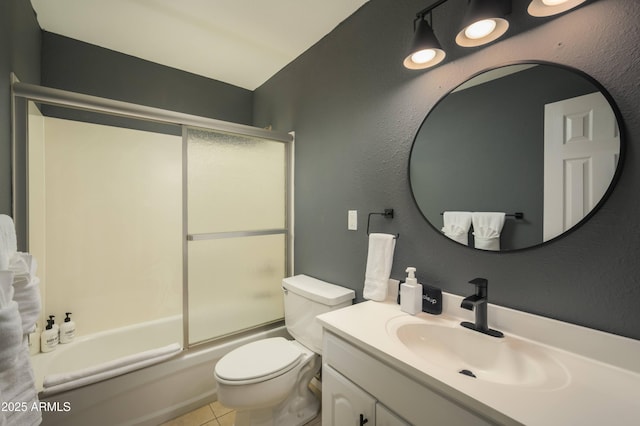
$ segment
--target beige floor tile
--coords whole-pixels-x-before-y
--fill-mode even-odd
[[[233,426],[233,425],[235,421],[235,412],[233,411],[226,414],[217,417],[217,421],[219,422],[220,426]]]
[[[216,417],[219,417],[231,412],[233,410],[227,407],[226,407],[216,400],[215,402],[211,403],[210,406],[214,413]]]
[[[210,406],[206,405],[184,415],[174,419],[160,426],[198,426],[202,425],[208,421],[215,420],[215,416]]]

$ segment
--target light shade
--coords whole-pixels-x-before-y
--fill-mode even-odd
[[[403,64],[406,68],[414,70],[428,68],[434,66],[443,61],[446,55],[430,26],[422,16],[418,21],[409,53],[404,60]]]
[[[461,46],[466,47],[474,47],[490,43],[505,34],[509,26],[509,22],[503,17],[511,12],[511,0],[470,0],[463,20],[463,24],[456,38],[456,43]]]
[[[571,9],[585,2],[587,0],[532,0],[528,7],[528,13],[533,16],[540,17],[546,17],[562,13]]]

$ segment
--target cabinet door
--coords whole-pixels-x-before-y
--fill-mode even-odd
[[[383,405],[377,402],[376,407],[376,426],[410,426],[410,424],[406,422],[396,415]]]
[[[322,375],[322,426],[362,426],[366,424],[368,426],[375,426],[376,402],[374,398],[347,379],[335,370],[324,364]]]

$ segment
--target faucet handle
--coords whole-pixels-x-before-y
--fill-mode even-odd
[[[487,279],[478,277],[468,282],[471,284],[473,284],[480,288],[487,288],[488,282],[488,280]]]

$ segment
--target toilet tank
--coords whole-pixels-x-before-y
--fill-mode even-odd
[[[321,314],[351,305],[356,293],[353,290],[333,284],[328,283],[305,275],[297,275],[283,279],[285,322],[289,333],[297,341],[316,353],[322,354],[322,327],[315,317]]]

